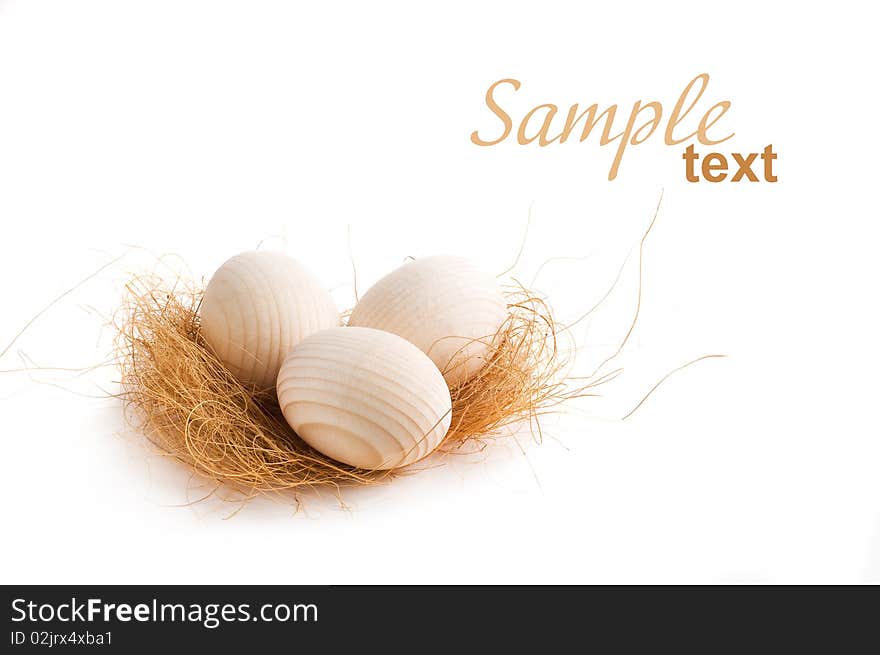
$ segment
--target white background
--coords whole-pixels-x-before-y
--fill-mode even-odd
[[[100,397],[113,389],[113,369],[0,373],[0,490],[3,496],[0,578],[4,583],[721,582],[880,582],[880,434],[878,430],[878,248],[876,34],[860,3],[737,3],[714,15],[707,3],[500,3],[419,9],[417,4],[245,2],[20,2],[0,2],[0,350],[52,299],[114,257],[119,261],[43,314],[0,361],[2,370],[29,365],[80,368],[106,362],[112,331],[105,327],[128,273],[155,263],[151,254],[176,253],[196,277],[207,276],[229,255],[256,246],[282,248],[317,271],[343,308],[353,301],[347,227],[362,289],[409,256],[459,252],[500,273],[514,261],[532,205],[531,229],[516,273],[526,282],[551,257],[537,281],[563,319],[576,316],[601,296],[649,221],[661,187],[666,195],[645,255],[644,302],[637,332],[619,361],[627,371],[601,398],[581,401],[546,426],[550,436],[539,446],[526,433],[499,443],[481,457],[459,457],[385,486],[347,492],[345,509],[332,498],[310,498],[298,514],[289,503],[258,499],[242,509],[215,499],[188,506],[206,487],[149,449],[123,424],[119,402]],[[475,147],[469,133],[499,127],[482,102],[488,84],[505,76],[522,80],[522,89],[503,97],[514,115],[542,102],[620,104],[657,99],[669,112],[685,83],[703,71],[712,77],[701,107],[726,98],[734,104],[719,125],[737,133],[720,150],[750,152],[774,144],[778,184],[685,183],[680,147],[663,146],[660,134],[626,153],[617,181],[606,180],[613,147],[599,148],[594,137],[582,144]],[[614,294],[579,335],[583,370],[608,355],[629,324],[638,274],[632,257]],[[703,362],[671,378],[629,421],[617,421],[668,369],[712,351],[730,358]]]

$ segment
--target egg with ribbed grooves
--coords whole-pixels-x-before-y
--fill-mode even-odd
[[[449,429],[451,418],[450,392],[439,370],[425,354],[409,342],[393,334],[369,328],[338,327],[313,334],[294,348],[281,367],[277,382],[278,400],[285,418],[297,434],[316,450],[340,462],[363,469],[390,469],[408,465],[428,455],[439,445]]]
[[[507,306],[500,286],[495,278],[464,258],[449,256],[433,256],[407,263],[379,280],[359,301],[350,316],[349,325],[369,327],[391,332],[408,340],[428,355],[441,371],[451,388],[472,378],[484,365],[491,353],[492,339],[507,317]]]
[[[209,347],[241,382],[259,389],[269,389],[274,385],[282,362],[295,345],[312,333],[338,325],[339,319],[337,310],[330,294],[306,268],[285,254],[271,251],[252,251],[237,255],[226,261],[214,274],[205,290],[200,307],[201,332]]]

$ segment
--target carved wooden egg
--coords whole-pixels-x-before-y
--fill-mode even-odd
[[[463,383],[480,371],[490,356],[493,338],[507,317],[507,306],[500,286],[495,278],[464,258],[451,256],[432,256],[407,263],[379,280],[359,301],[351,314],[349,325],[375,328],[396,334],[411,342],[428,355],[443,374],[450,388]]]
[[[254,251],[236,255],[224,263],[212,277],[204,293],[200,308],[202,334],[212,350],[239,380],[258,389],[269,389],[275,382],[282,362],[291,349],[303,339],[314,332],[338,325],[338,313],[330,294],[306,268],[282,252]]]
[[[390,333],[363,327],[337,327],[313,334],[294,348],[282,365],[277,382],[278,400],[286,420],[301,438],[318,451],[340,462],[363,469],[389,469],[408,465],[428,455],[439,445],[449,429],[451,418],[451,402],[449,389],[436,366],[423,352],[405,339]]]

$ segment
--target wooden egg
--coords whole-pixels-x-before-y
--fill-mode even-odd
[[[318,451],[340,462],[363,469],[390,469],[410,464],[428,455],[440,444],[449,428],[451,420],[451,402],[449,389],[439,371],[429,358],[411,343],[393,334],[369,328],[339,327],[315,333],[297,345],[283,363],[277,381],[278,400],[286,420],[299,436]]]
[[[428,355],[440,370],[451,388],[466,381],[482,368],[490,354],[492,339],[507,317],[507,306],[498,281],[464,258],[449,256],[433,256],[407,263],[378,281],[359,301],[351,314],[349,325],[375,328],[396,334],[408,340]]]
[[[224,263],[212,277],[204,293],[200,308],[202,334],[212,350],[239,380],[258,389],[268,389],[274,385],[283,360],[295,345],[312,333],[338,325],[338,313],[330,294],[307,269],[283,253],[268,251],[253,251],[236,255]]]

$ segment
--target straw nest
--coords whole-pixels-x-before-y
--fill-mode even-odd
[[[177,279],[172,285],[156,277],[136,277],[127,284],[125,301],[119,315],[116,349],[121,375],[121,394],[129,420],[163,452],[187,465],[194,473],[252,495],[328,487],[338,490],[345,486],[376,483],[396,472],[359,470],[331,460],[305,444],[284,421],[274,393],[256,393],[242,385],[207,348],[200,332],[199,307],[203,288]],[[540,418],[565,400],[589,394],[615,373],[579,381],[568,376],[571,350],[559,345],[566,328],[556,322],[545,299],[520,285],[507,286],[508,317],[492,340],[493,352],[486,366],[470,381],[452,390],[452,426],[434,457],[513,432],[516,425],[526,423],[540,440]]]

